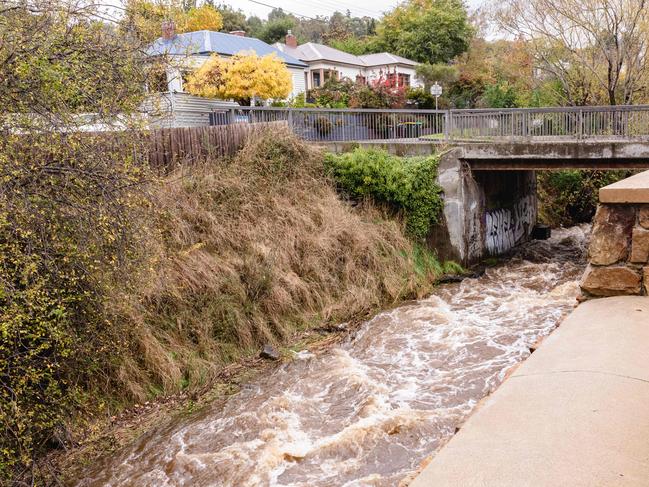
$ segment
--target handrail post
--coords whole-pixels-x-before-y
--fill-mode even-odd
[[[528,112],[521,112],[522,118],[522,137],[526,139],[527,139],[528,135]]]
[[[448,109],[444,115],[445,119],[444,130],[445,140],[447,141],[451,141],[453,136],[452,133],[452,127],[453,123],[452,110]]]
[[[583,136],[583,110],[579,109],[577,113],[577,138],[582,140]]]
[[[293,131],[293,113],[291,108],[288,108],[287,119],[287,121],[289,129]]]

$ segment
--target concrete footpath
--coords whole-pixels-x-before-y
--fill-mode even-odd
[[[439,451],[410,487],[607,487],[619,486],[649,487],[649,297],[622,296],[595,300],[581,304],[497,390],[483,402],[446,446]]]

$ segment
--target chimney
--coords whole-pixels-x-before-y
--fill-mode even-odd
[[[297,43],[297,39],[295,35],[293,35],[291,30],[288,30],[285,41],[285,43],[288,47],[293,48],[297,48],[298,44]]]
[[[246,36],[246,32],[243,30],[234,30],[236,31],[231,31],[230,34],[233,35],[241,37],[245,37]]]
[[[173,20],[164,20],[162,23],[161,29],[162,33],[162,38],[165,40],[170,40],[174,38],[176,34],[175,33],[175,24]]]

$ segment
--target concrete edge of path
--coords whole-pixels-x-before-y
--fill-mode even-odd
[[[474,412],[461,429],[434,457],[409,487],[582,487],[649,486],[649,297],[621,296],[588,301],[577,307],[523,364]]]
[[[599,199],[600,203],[649,203],[649,171],[645,171],[616,182],[604,187],[599,190]]]

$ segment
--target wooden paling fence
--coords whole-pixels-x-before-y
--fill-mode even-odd
[[[190,163],[217,157],[232,156],[243,147],[247,138],[255,133],[269,128],[288,127],[287,122],[283,121],[255,123],[237,123],[226,125],[158,129],[151,131],[150,138],[149,161],[152,167],[165,171],[183,163]]]

